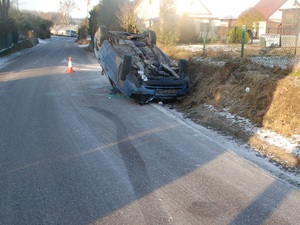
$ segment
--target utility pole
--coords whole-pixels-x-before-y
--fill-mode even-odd
[[[87,19],[89,14],[90,8],[90,0],[87,0],[87,15],[86,13],[87,17],[86,15]]]
[[[243,25],[242,30],[242,44],[241,55],[241,59],[244,60],[245,54],[244,50],[245,40],[246,27],[247,26]]]

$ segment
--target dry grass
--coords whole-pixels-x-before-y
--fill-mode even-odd
[[[232,60],[226,63],[224,67],[217,67],[206,62],[201,62],[190,60],[190,69],[192,96],[189,101],[185,101],[184,105],[197,105],[205,102],[221,108],[228,108],[231,113],[250,119],[255,124],[259,127],[270,129],[278,133],[288,137],[294,134],[300,135],[300,116],[296,116],[300,111],[300,77],[290,75],[291,71],[278,68],[268,68],[249,62],[242,62],[239,60]]]
[[[77,40],[77,43],[80,45],[86,45],[90,43],[90,41],[86,39],[81,39]]]
[[[229,108],[232,113],[249,119],[258,126],[273,130],[285,136],[289,137],[294,134],[300,135],[300,116],[298,116],[300,109],[300,78],[300,66],[296,67],[292,72],[290,69],[270,68],[250,62],[246,60],[242,61],[238,58],[234,59],[228,55],[231,53],[226,53],[219,51],[209,53],[210,56],[227,61],[224,67],[220,67],[209,64],[205,61],[190,60],[190,69],[192,96],[189,101],[184,101],[184,105],[191,107],[205,102],[221,108]],[[194,52],[178,48],[174,46],[170,47],[160,46],[161,49],[173,59],[186,58],[190,58],[202,54],[202,52]],[[246,92],[246,88],[250,88],[250,92]],[[276,48],[272,51],[281,51]]]
[[[289,70],[291,69],[269,68],[253,63],[246,60],[242,61],[239,59],[227,58],[224,66],[216,66],[204,60],[202,61],[190,59],[189,63],[191,86],[191,95],[180,103],[178,107],[183,110],[195,108],[202,103],[210,104],[220,109],[227,108],[233,114],[250,119],[257,127],[267,128],[287,137],[294,135],[300,135],[300,82],[299,69]],[[252,146],[261,150],[266,155],[274,160],[290,166],[299,166],[299,158],[280,149],[263,142],[259,142],[257,137],[254,136],[248,139],[248,143]]]
[[[187,59],[197,55],[197,53],[194,53],[194,52],[182,49],[177,48],[179,47],[173,46],[163,46],[159,45],[158,47],[171,58],[176,60],[181,59]]]
[[[276,87],[273,94],[272,103],[269,108],[269,109],[265,115],[263,121],[263,126],[269,129],[271,129],[279,133],[283,134],[287,136],[296,135],[300,135],[300,119],[299,115],[300,109],[300,84],[299,86],[300,78],[290,75],[281,80],[277,81]]]

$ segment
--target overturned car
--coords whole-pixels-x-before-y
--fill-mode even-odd
[[[134,99],[141,104],[147,103],[154,99],[162,100],[169,99],[175,99],[186,95],[189,91],[188,64],[187,60],[181,59],[176,63],[160,50],[156,45],[156,35],[154,31],[150,30],[140,34],[117,31],[109,31],[106,26],[100,26],[94,37],[94,50],[97,58],[102,68],[102,73],[106,75],[112,86],[115,91],[119,91],[124,95]]]

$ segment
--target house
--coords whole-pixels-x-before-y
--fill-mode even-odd
[[[294,28],[299,28],[300,22],[300,1],[295,0],[293,1],[289,1],[280,8],[280,10],[282,13],[282,20],[281,22],[284,35],[285,34],[295,34],[296,29]],[[298,32],[299,34],[299,29]]]
[[[300,18],[300,6],[299,1],[295,0],[261,0],[252,9],[260,13],[265,19],[264,21],[261,21],[259,26],[260,34],[268,33],[272,33],[287,34],[287,29],[291,29],[295,30]]]
[[[260,0],[252,9],[258,12],[264,17],[264,21],[260,21],[258,27],[257,34],[260,38],[264,42],[266,47],[272,46],[291,47],[295,46],[300,44],[299,42],[297,43],[299,33],[300,17],[300,7],[299,0]]]
[[[255,30],[255,38],[265,34],[291,34],[295,35],[296,27],[300,20],[300,0],[260,0],[251,10],[258,12],[262,15],[264,19],[260,21],[257,30]],[[224,26],[227,30],[234,26],[236,19],[220,19],[214,16],[205,4],[203,0],[173,0],[173,3],[177,17],[179,17],[185,14],[193,19],[196,31],[200,36],[205,32],[209,32],[210,38],[214,38],[218,36],[216,39],[220,39],[220,35],[217,32],[217,27]],[[138,17],[144,20],[147,27],[151,27],[155,22],[159,20],[159,17],[161,5],[164,0],[134,0],[133,3],[135,12],[137,13]]]
[[[175,14],[179,17],[185,14],[187,15],[195,21],[195,26],[198,33],[202,29],[200,24],[210,24],[211,27],[214,23],[214,21],[219,21],[218,18],[214,17],[210,11],[201,0],[190,0],[186,1],[180,0],[173,0],[173,4],[175,8]],[[164,0],[138,0],[134,2],[134,10],[137,14],[139,18],[143,19],[146,23],[144,24],[148,27],[151,27],[153,23],[159,20],[160,8]]]
[[[272,27],[277,26],[281,23],[282,13],[279,11],[280,7],[284,5],[288,0],[260,0],[252,9],[260,13],[264,18],[267,25],[267,26]]]

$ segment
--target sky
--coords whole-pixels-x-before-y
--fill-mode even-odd
[[[56,12],[59,10],[60,0],[13,0],[15,1],[19,1],[19,9],[22,10],[33,10],[47,12]],[[74,18],[84,18],[87,16],[87,12],[91,9],[90,7],[88,11],[87,8],[87,0],[74,0],[75,4],[77,5],[78,9],[73,11],[71,15]],[[90,2],[91,7],[92,7],[99,3],[99,0],[89,0]]]
[[[244,11],[248,9],[249,8],[253,7],[261,0],[201,0],[204,4],[211,12],[215,16],[222,18],[229,16],[236,18]]]
[[[260,1],[258,0],[201,0],[206,6],[213,14],[213,15],[218,17],[223,18],[227,16],[236,17],[242,12],[251,7],[252,7]],[[58,11],[59,5],[60,0],[48,0],[44,1],[38,0],[13,0],[15,1],[19,1],[19,9],[34,10],[47,12],[52,11]],[[78,7],[78,10],[74,10],[74,12],[70,15],[74,18],[83,18],[87,16],[87,0],[74,0]],[[99,0],[90,0],[91,6],[92,7],[99,3]],[[187,1],[183,0],[181,1]]]

